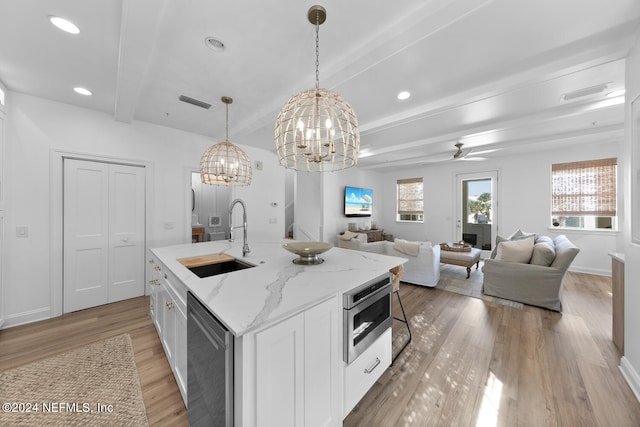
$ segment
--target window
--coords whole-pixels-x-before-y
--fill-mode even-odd
[[[578,162],[556,164],[552,164],[552,226],[585,229],[617,229],[617,215],[616,211],[617,201],[617,158],[604,159]]]
[[[397,221],[418,222],[423,222],[423,178],[413,178],[411,179],[403,179],[397,180]]]

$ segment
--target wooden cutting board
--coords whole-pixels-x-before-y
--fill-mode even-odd
[[[177,259],[181,264],[188,268],[198,267],[200,266],[221,263],[235,260],[235,258],[227,254],[221,253],[211,254],[193,257]]]

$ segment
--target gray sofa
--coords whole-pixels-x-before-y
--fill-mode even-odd
[[[546,236],[535,237],[535,245],[531,260],[535,263],[510,262],[497,259],[485,259],[483,269],[484,277],[482,290],[484,294],[560,312],[562,311],[562,304],[560,300],[560,292],[564,276],[579,250],[566,236],[560,235],[552,239]],[[549,265],[544,265],[550,261]]]

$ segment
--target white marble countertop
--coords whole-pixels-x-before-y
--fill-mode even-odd
[[[405,262],[404,258],[395,257],[334,247],[320,256],[326,262],[312,266],[300,266],[292,262],[297,256],[282,248],[283,243],[292,242],[288,240],[265,242],[248,242],[251,250],[247,257],[242,258],[242,240],[237,238],[235,242],[218,241],[156,248],[151,250],[166,267],[237,337],[246,333],[302,311],[334,296],[339,295],[372,279]],[[256,266],[233,272],[201,279],[177,261],[177,259],[218,253],[222,252]]]

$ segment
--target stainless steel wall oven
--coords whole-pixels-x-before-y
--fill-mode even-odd
[[[354,360],[370,345],[392,325],[391,302],[391,293],[392,287],[389,272],[372,280],[348,292],[343,295],[343,313],[344,335],[343,358],[346,363],[350,363]]]

